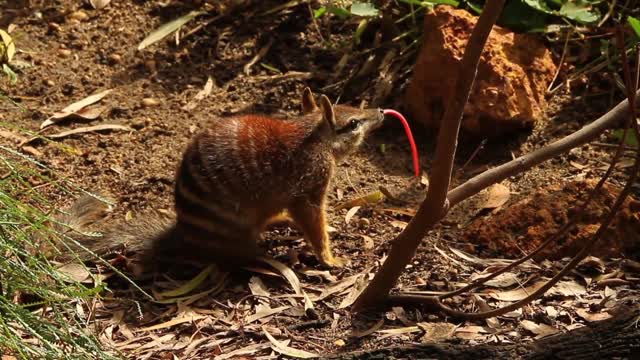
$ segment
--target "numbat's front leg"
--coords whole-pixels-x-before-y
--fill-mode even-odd
[[[333,256],[325,217],[325,205],[324,196],[317,199],[302,198],[295,202],[291,208],[290,212],[294,220],[304,233],[305,240],[310,244],[315,254],[323,265],[330,267],[342,267],[346,262],[342,259]]]

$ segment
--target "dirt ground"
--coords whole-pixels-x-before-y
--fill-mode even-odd
[[[0,121],[36,133],[41,123],[57,110],[99,91],[113,89],[100,103],[107,108],[100,118],[91,121],[67,120],[42,131],[46,135],[90,125],[111,124],[126,125],[134,130],[79,134],[48,142],[33,142],[29,155],[54,170],[57,177],[69,180],[80,188],[107,196],[117,204],[112,217],[116,222],[151,209],[171,209],[174,170],[191,136],[215,117],[256,111],[290,117],[298,113],[302,91],[305,85],[334,99],[341,93],[332,83],[331,75],[340,58],[340,47],[351,34],[337,22],[324,24],[321,40],[305,3],[270,16],[226,16],[179,42],[163,41],[139,52],[136,45],[152,30],[190,9],[187,5],[162,7],[159,1],[113,1],[103,10],[94,10],[74,0],[32,1],[29,9],[19,0],[2,5],[0,29],[14,23],[20,58],[34,65],[19,72],[17,85],[0,82],[4,94],[18,104],[0,101]],[[252,296],[246,282],[256,275],[275,297],[266,303],[272,308],[290,305],[289,309],[257,321],[272,333],[291,340],[290,346],[323,354],[424,341],[425,329],[357,337],[350,332],[370,328],[380,320],[380,330],[398,328],[417,322],[448,323],[446,316],[429,314],[423,309],[406,309],[406,314],[395,311],[368,318],[355,318],[336,295],[316,302],[317,315],[328,322],[311,324],[308,328],[292,326],[313,319],[301,309],[286,281],[263,269],[232,274],[216,299],[194,299],[188,306],[201,310],[202,320],[153,329],[143,329],[170,320],[185,308],[147,302],[125,282],[111,277],[109,293],[95,311],[95,327],[102,340],[132,358],[166,358],[172,352],[183,358],[203,358],[257,345],[242,356],[269,355],[260,326],[235,321],[264,300]],[[339,165],[330,194],[330,223],[336,230],[332,235],[335,253],[351,260],[347,268],[330,271],[338,281],[373,272],[409,217],[397,209],[416,210],[426,186],[412,176],[410,152],[400,125],[391,123],[368,139],[362,150]],[[465,139],[458,155],[456,183],[567,134],[598,117],[619,100],[605,96],[555,94],[550,100],[549,121],[541,123],[530,133],[490,142],[461,170],[461,166],[478,147],[482,139]],[[481,194],[455,208],[445,222],[430,233],[397,288],[407,290],[440,290],[461,282],[479,269],[440,254],[449,247],[473,251],[458,235],[480,209],[484,200]],[[511,202],[523,199],[548,184],[600,176],[612,150],[605,146],[587,145],[510,180]],[[321,270],[293,229],[281,228],[269,233],[271,255],[298,270],[305,291],[315,294],[329,288],[328,274],[302,275],[306,270]],[[519,323],[521,317],[541,320],[560,330],[575,327],[574,315],[543,320],[544,306],[564,306],[557,296],[550,301],[538,302],[514,317],[501,318],[502,328],[475,338],[458,338],[454,341],[501,343],[533,338]],[[344,219],[349,209],[333,210],[340,203],[376,190],[382,185],[402,201],[362,207],[348,223]],[[433,133],[414,125],[423,171],[429,170],[433,145]],[[74,198],[50,184],[40,184],[40,189],[57,208],[73,203]],[[256,63],[246,75],[243,68],[270,39],[274,43],[261,61],[280,70],[278,74]],[[204,86],[209,76],[215,81],[211,95],[199,101],[193,110],[183,109]],[[341,98],[340,102],[358,104],[371,100],[370,92]],[[387,107],[401,94],[401,86],[383,103],[371,105]],[[165,276],[155,280],[167,288],[176,284],[176,280]],[[80,9],[89,17],[71,21],[68,14]],[[457,300],[463,309],[473,309],[472,300]],[[599,300],[600,289],[582,296]],[[611,143],[611,138],[603,136],[599,143]],[[152,290],[151,283],[143,283],[143,289]],[[348,295],[348,285],[338,293]],[[299,253],[301,264],[292,264]],[[554,266],[543,267],[546,275]],[[625,178],[619,173],[613,183]],[[627,288],[619,296],[632,294]],[[457,324],[469,328],[473,324]]]

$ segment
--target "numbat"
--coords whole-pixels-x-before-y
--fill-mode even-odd
[[[141,241],[152,242],[152,250],[177,255],[195,255],[199,260],[238,264],[249,262],[260,254],[258,242],[264,229],[285,210],[303,233],[321,264],[331,267],[343,265],[332,253],[325,217],[327,190],[337,162],[359,147],[368,133],[381,125],[384,118],[382,109],[360,109],[343,105],[332,105],[327,97],[322,95],[318,107],[311,91],[306,87],[302,99],[302,116],[285,120],[259,115],[249,115],[216,120],[195,136],[187,148],[177,172],[175,190],[175,209],[177,217],[174,223],[152,219],[142,219],[136,224],[121,224],[101,238],[90,238],[88,248],[109,247],[115,241],[136,243]]]

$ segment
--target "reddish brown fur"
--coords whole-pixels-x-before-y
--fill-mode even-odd
[[[317,106],[310,90],[306,89],[302,99],[303,116],[287,120],[258,115],[214,119],[209,126],[195,136],[185,151],[176,175],[175,198],[176,221],[174,226],[171,220],[146,221],[114,227],[100,240],[90,242],[92,248],[134,238],[143,244],[134,244],[136,248],[151,249],[141,257],[156,263],[156,256],[173,258],[194,257],[204,260],[237,264],[253,260],[259,253],[257,244],[261,233],[272,218],[286,210],[304,234],[305,240],[310,244],[321,263],[330,266],[336,266],[342,263],[332,255],[325,219],[326,192],[336,163],[360,145],[367,133],[382,124],[383,115],[379,109],[359,109],[343,105],[333,106],[325,96],[321,97],[321,107]]]

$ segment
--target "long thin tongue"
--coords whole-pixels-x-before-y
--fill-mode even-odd
[[[403,124],[405,131],[407,137],[411,146],[415,176],[419,177],[420,172],[419,165],[419,159],[417,149],[411,130],[407,121],[402,114],[395,110],[391,109],[384,109],[383,111],[384,115],[391,115],[395,117]]]

